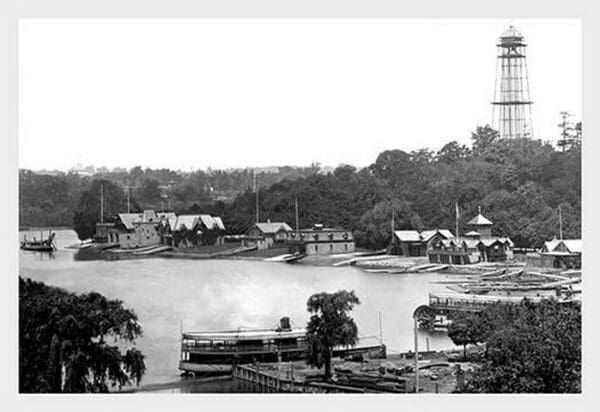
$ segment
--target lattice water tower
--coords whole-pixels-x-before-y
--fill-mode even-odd
[[[496,79],[493,104],[492,127],[499,131],[501,138],[508,138],[533,137],[531,109],[532,102],[530,98],[525,49],[526,45],[523,36],[511,25],[500,37],[497,46],[498,54],[497,58]]]

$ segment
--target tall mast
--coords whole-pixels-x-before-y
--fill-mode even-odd
[[[455,230],[457,242],[459,239],[459,210],[458,203],[456,200],[455,205]]]
[[[104,205],[103,186],[103,182],[101,182],[100,200],[101,204],[100,203],[101,209],[100,214],[101,219],[100,219],[102,224],[103,223],[104,213]]]
[[[255,198],[255,206],[256,212],[255,210],[256,218],[256,223],[259,223],[259,198],[257,182],[256,177],[256,171],[254,168],[253,173],[254,184]]]
[[[563,240],[562,220],[562,214],[560,204],[558,208],[559,216],[559,236],[560,240]]]
[[[299,225],[298,208],[298,200],[296,195],[295,200],[295,209],[296,233],[297,234],[299,230]]]

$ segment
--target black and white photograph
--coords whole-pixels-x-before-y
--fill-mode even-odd
[[[583,79],[582,19],[573,17],[515,17],[448,18],[313,18],[27,17],[18,19],[18,239],[11,239],[18,254],[18,280],[18,393],[131,395],[252,394],[266,400],[278,395],[317,396],[425,397],[490,394],[582,394],[582,215]]]

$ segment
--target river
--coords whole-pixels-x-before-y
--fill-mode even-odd
[[[58,230],[55,241],[59,249],[51,255],[20,250],[19,263],[20,275],[77,293],[95,291],[111,299],[119,299],[136,313],[143,328],[143,335],[137,342],[137,346],[146,356],[147,371],[142,384],[172,382],[179,379],[178,364],[181,327],[185,331],[202,331],[235,329],[239,327],[264,328],[276,327],[281,316],[289,316],[293,326],[304,326],[309,318],[305,303],[311,294],[324,291],[333,292],[341,289],[354,290],[361,302],[351,313],[357,324],[360,336],[379,336],[378,311],[382,312],[383,340],[390,353],[413,349],[412,313],[418,305],[427,303],[429,291],[444,291],[444,285],[429,283],[440,274],[380,274],[368,273],[354,267],[318,267],[300,263],[292,264],[273,262],[234,260],[181,260],[160,258],[114,261],[75,261],[73,257],[75,251],[64,247],[79,241],[72,230]],[[424,350],[428,344],[432,351],[455,347],[445,334],[419,331],[419,348]],[[21,239],[25,233],[28,238],[39,236],[39,232],[20,232]],[[197,391],[215,392],[214,385]]]

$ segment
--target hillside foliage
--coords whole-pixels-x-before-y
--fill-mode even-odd
[[[470,147],[451,140],[436,152],[426,149],[409,152],[396,149],[380,153],[373,164],[361,170],[344,164],[325,174],[317,165],[306,168],[281,167],[276,173],[258,173],[257,178],[260,220],[285,221],[295,227],[295,198],[299,205],[299,227],[304,228],[318,222],[329,227],[342,227],[353,231],[358,246],[376,249],[385,247],[391,239],[391,218],[394,213],[395,228],[420,230],[442,228],[455,230],[455,203],[460,204],[459,224],[463,232],[480,205],[485,216],[494,223],[493,235],[510,236],[519,247],[539,247],[558,233],[559,208],[562,214],[564,238],[581,237],[581,145],[574,145],[563,151],[541,140],[523,139],[501,139],[489,126],[479,127],[472,134]],[[186,213],[206,213],[222,216],[229,233],[242,233],[255,222],[256,197],[251,169],[232,171],[198,171],[191,173],[136,168],[129,171],[109,172],[91,177],[66,174],[55,176],[39,175],[23,169],[20,173],[20,225],[73,225],[76,219],[80,237],[89,234],[89,227],[99,214],[99,180],[111,182],[118,191],[113,193],[115,209],[108,207],[107,213],[126,210],[126,190],[129,186],[132,211],[148,208]]]

